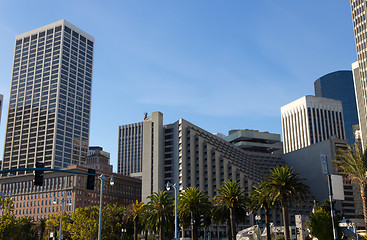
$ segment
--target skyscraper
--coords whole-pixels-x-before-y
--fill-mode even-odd
[[[353,125],[358,124],[358,115],[357,111],[355,90],[353,80],[353,76],[352,71],[348,71],[338,71],[327,74],[321,77],[314,82],[315,92],[315,96],[340,100],[342,103],[344,119],[344,126],[346,135],[346,139],[351,146],[355,141],[353,130]]]
[[[136,123],[128,124],[119,126],[118,151],[118,173],[128,176],[141,177],[142,167],[142,161],[143,139],[143,122]]]
[[[1,117],[3,102],[3,95],[0,94],[0,124],[1,122]]]
[[[281,113],[283,137],[283,150],[285,154],[311,145],[328,139],[334,136],[339,139],[345,139],[344,122],[342,105],[341,101],[332,99],[312,96],[305,96],[281,107]]]
[[[34,167],[36,162],[45,162],[45,167],[58,168],[84,163],[87,155],[89,142],[89,132],[91,101],[91,93],[94,38],[66,21],[61,20],[56,22],[20,35],[16,36],[10,95],[2,169]]]
[[[357,102],[358,113],[361,135],[361,141],[364,148],[367,143],[367,85],[367,59],[366,50],[367,32],[366,9],[366,2],[358,0],[350,0],[352,16],[354,30],[356,49],[358,61],[358,66],[353,66],[353,70],[355,79],[356,94],[360,93],[361,95],[357,97],[358,101]],[[358,74],[354,73],[358,70]],[[361,89],[357,89],[358,85]]]

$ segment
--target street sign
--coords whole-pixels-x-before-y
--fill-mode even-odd
[[[332,174],[331,177],[332,187],[333,195],[333,199],[336,200],[345,200],[344,192],[343,177],[340,175],[336,175]]]
[[[328,169],[327,160],[327,156],[324,154],[320,154],[320,158],[322,171],[324,174],[329,174]]]

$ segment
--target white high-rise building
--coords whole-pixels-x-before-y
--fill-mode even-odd
[[[366,51],[367,31],[366,10],[367,10],[365,1],[355,0],[350,0],[352,15],[355,40],[358,62],[352,65],[355,84],[355,88],[356,92],[358,113],[360,128],[362,145],[364,149],[367,143],[367,86],[366,88],[367,80],[367,58]]]
[[[328,139],[334,136],[339,139],[345,139],[344,121],[342,105],[341,101],[332,99],[312,96],[305,96],[282,107],[281,108],[282,129],[283,135],[283,148],[284,153],[291,152]]]
[[[93,60],[94,38],[88,34],[64,20],[56,22],[16,36],[7,123],[2,169],[25,168],[34,167],[36,162],[45,162],[45,167],[58,168],[85,163],[88,151],[91,102],[91,93]]]
[[[363,147],[364,146],[365,146],[367,142],[366,143],[367,125],[367,118],[363,117],[364,115],[365,117],[365,111],[364,104],[365,106],[363,91],[364,93],[364,87],[363,89],[362,84],[360,76],[360,70],[358,61],[353,63],[352,64],[352,68],[353,76],[355,91],[357,109],[358,115],[359,124],[359,128],[360,129],[355,132],[355,138],[360,140]]]
[[[0,124],[1,122],[1,117],[3,102],[3,95],[0,94]]]
[[[119,126],[118,141],[118,173],[128,176],[141,177],[142,169],[142,162],[143,140],[143,122],[136,123],[128,124]]]

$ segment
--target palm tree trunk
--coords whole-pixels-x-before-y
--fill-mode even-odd
[[[227,230],[228,234],[228,239],[232,239],[232,232],[231,228],[230,219],[227,219],[227,223],[228,231]]]
[[[159,232],[159,236],[160,240],[164,240],[164,235],[163,226],[160,226]]]
[[[268,207],[264,205],[265,217],[266,232],[267,232],[266,240],[271,240],[270,224],[269,219],[269,211]]]
[[[363,207],[364,220],[365,224],[365,229],[367,229],[367,184],[365,183],[361,183],[360,186],[361,195]]]
[[[195,215],[193,211],[191,211],[191,238],[192,240],[196,240],[198,239],[197,235],[198,237],[197,230],[195,220]]]
[[[229,208],[230,212],[230,217],[231,233],[231,239],[234,240],[235,240],[236,236],[236,231],[235,227],[234,218],[233,208]]]
[[[285,240],[289,240],[291,238],[289,238],[290,236],[289,231],[288,216],[288,212],[287,205],[286,201],[282,200],[281,199],[282,211],[283,218],[284,232]]]
[[[138,228],[137,230],[138,226],[138,219],[134,219],[134,240],[138,240]]]

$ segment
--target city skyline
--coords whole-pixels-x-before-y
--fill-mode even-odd
[[[349,2],[315,1],[304,3],[274,3],[266,0],[260,4],[235,1],[231,4],[213,1],[196,2],[190,1],[183,3],[164,1],[152,3],[147,1],[118,3],[114,1],[109,7],[96,2],[77,2],[74,9],[70,9],[68,2],[53,6],[53,12],[47,12],[52,5],[47,4],[33,5],[25,1],[17,4],[5,1],[0,12],[0,28],[3,34],[0,40],[0,93],[4,95],[3,117],[8,107],[12,56],[15,36],[22,33],[62,19],[68,20],[96,38],[92,99],[90,145],[99,145],[111,154],[111,161],[116,172],[118,136],[118,126],[143,120],[144,112],[162,111],[165,115],[165,124],[181,117],[209,131],[227,134],[228,130],[249,128],[281,134],[280,107],[305,95],[313,95],[313,81],[330,72],[349,69],[356,58],[352,21]],[[13,15],[17,11],[18,16],[30,11],[42,13],[33,15],[26,21]],[[5,124],[2,120],[0,135],[0,145],[3,145]],[[84,12],[76,11],[83,5],[87,5]]]

